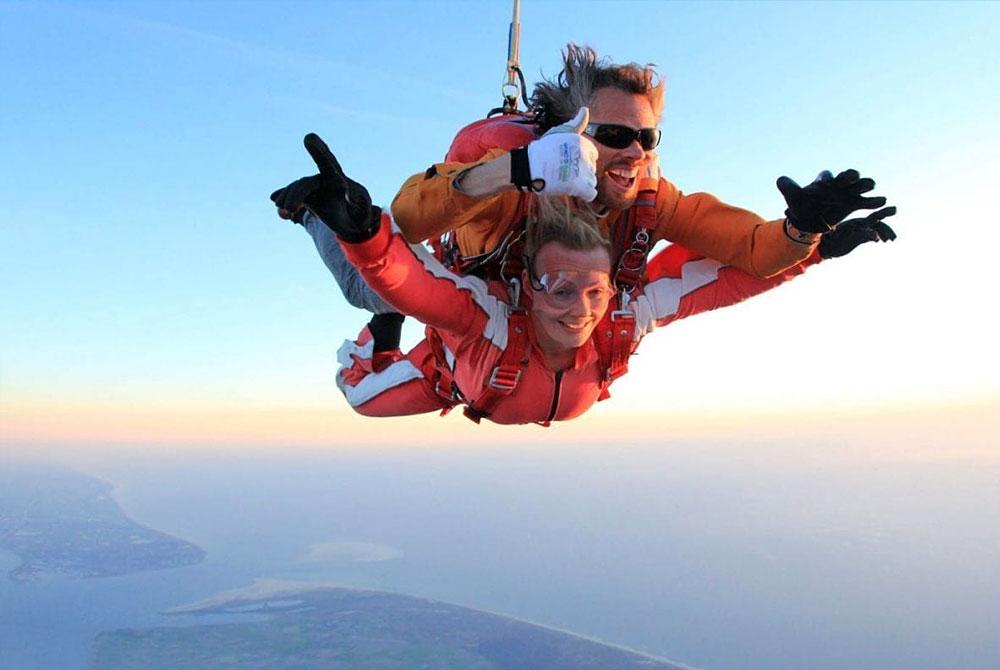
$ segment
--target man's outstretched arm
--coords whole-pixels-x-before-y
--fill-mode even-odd
[[[846,170],[836,177],[825,171],[813,182],[802,188],[786,176],[778,179],[778,187],[788,206],[783,219],[767,221],[749,211],[723,203],[712,195],[701,193],[683,195],[669,182],[662,181],[657,198],[657,228],[655,237],[681,244],[707,257],[738,268],[759,277],[773,276],[809,256],[821,235],[856,210],[875,209],[885,204],[885,198],[864,196],[876,185],[873,180],[861,177],[856,170]]]
[[[861,218],[843,221],[822,236],[818,246],[808,258],[776,275],[766,278],[761,278],[696,254],[678,245],[667,248],[651,261],[647,286],[635,302],[633,308],[637,317],[637,333],[641,336],[655,328],[692,315],[732,305],[771,289],[802,274],[807,267],[822,260],[846,255],[862,244],[875,241],[892,241],[897,235],[883,219],[895,215],[896,207],[887,207]]]

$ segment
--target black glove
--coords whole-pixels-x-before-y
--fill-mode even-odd
[[[297,181],[285,189],[284,197],[291,205],[293,192],[289,189],[301,183],[302,202],[343,240],[349,243],[358,243],[370,239],[378,231],[381,211],[378,207],[373,207],[369,194],[364,186],[346,177],[336,158],[318,135],[311,133],[304,137],[304,145],[319,169],[320,174]],[[309,191],[308,187],[313,179],[318,180],[318,185]]]
[[[852,169],[842,172],[834,178],[829,171],[823,171],[815,181],[803,188],[787,176],[780,177],[777,181],[777,187],[788,205],[785,214],[788,222],[798,230],[807,233],[824,233],[831,230],[842,220],[857,209],[873,209],[884,206],[887,200],[883,197],[865,197],[861,194],[874,190],[875,182],[869,178],[861,178],[858,172]]]
[[[892,228],[882,220],[896,214],[896,207],[892,206],[870,213],[867,217],[847,220],[842,222],[832,230],[822,235],[818,247],[818,252],[823,259],[834,258],[846,255],[863,243],[875,241],[890,241],[896,239],[896,235]]]
[[[273,192],[270,197],[272,201],[278,208],[280,217],[302,224],[305,211],[304,201],[306,197],[321,187],[321,176],[318,174],[301,178],[284,187]]]

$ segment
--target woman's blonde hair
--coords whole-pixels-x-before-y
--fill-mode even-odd
[[[550,242],[557,242],[568,249],[576,251],[586,251],[603,247],[611,257],[611,243],[597,222],[598,217],[590,207],[566,196],[540,197],[535,197],[529,210],[525,236],[525,255],[532,260],[544,245]]]

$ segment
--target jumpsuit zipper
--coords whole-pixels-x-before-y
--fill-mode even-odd
[[[561,386],[561,380],[564,372],[561,370],[555,373],[555,383],[551,407],[549,415],[545,422],[548,423],[554,420],[556,415],[559,401]]]

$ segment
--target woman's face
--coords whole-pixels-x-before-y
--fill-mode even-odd
[[[540,248],[533,259],[534,273],[529,284],[533,296],[531,314],[539,344],[547,353],[560,353],[582,346],[589,338],[606,311],[613,292],[610,280],[610,258],[606,249],[598,248],[582,251],[568,249],[558,242],[548,242]]]

